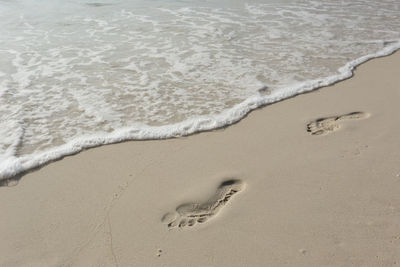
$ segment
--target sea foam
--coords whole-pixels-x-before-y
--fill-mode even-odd
[[[0,2],[0,15],[5,19],[0,22],[0,159],[0,181],[62,157],[96,146],[130,140],[166,139],[218,128],[237,122],[253,109],[351,77],[354,67],[370,59],[387,55],[400,48],[400,29],[399,4],[394,1],[342,1],[336,4],[329,1],[295,1],[289,5],[279,1],[266,4],[261,1],[242,1],[214,3],[183,3],[178,1],[121,3],[109,2],[95,3],[54,1],[41,9],[32,1]]]

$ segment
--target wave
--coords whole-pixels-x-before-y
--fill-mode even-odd
[[[83,136],[74,139],[64,144],[47,150],[18,157],[12,153],[3,156],[3,160],[0,161],[0,180],[5,180],[16,176],[22,173],[44,165],[52,161],[58,160],[64,157],[78,153],[83,150],[103,145],[133,140],[155,140],[173,138],[190,135],[196,133],[212,130],[231,125],[239,121],[253,110],[294,96],[328,86],[353,76],[353,72],[356,67],[365,62],[372,59],[389,55],[400,49],[400,40],[381,41],[388,46],[376,53],[366,55],[358,58],[347,63],[338,70],[338,74],[333,75],[323,78],[300,83],[277,90],[274,90],[267,94],[258,93],[251,96],[244,101],[214,116],[199,116],[193,119],[189,119],[178,123],[160,126],[153,126],[137,123],[129,127],[125,127],[117,129],[110,133],[95,134]],[[12,146],[13,150],[17,147],[23,134],[21,133]]]

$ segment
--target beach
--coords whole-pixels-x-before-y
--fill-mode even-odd
[[[0,208],[2,212],[0,223],[0,266],[394,266],[400,263],[400,126],[398,122],[400,89],[400,52],[389,56],[371,60],[356,68],[354,77],[310,93],[304,94],[255,110],[239,122],[226,128],[167,140],[133,141],[93,148],[51,163],[23,175],[18,181],[12,180],[0,187]]]

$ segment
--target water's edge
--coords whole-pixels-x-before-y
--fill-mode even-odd
[[[103,145],[136,140],[159,140],[191,135],[197,133],[213,130],[229,126],[238,122],[245,117],[253,110],[305,93],[329,86],[352,77],[356,67],[372,59],[391,55],[400,49],[400,40],[391,40],[386,42],[393,43],[374,54],[370,54],[349,62],[339,69],[339,74],[316,80],[312,80],[304,83],[300,83],[293,87],[274,92],[267,96],[259,94],[251,96],[244,101],[229,109],[213,117],[204,116],[174,124],[162,126],[135,125],[131,127],[122,128],[114,131],[108,134],[103,134],[83,136],[65,144],[40,153],[18,157],[10,157],[0,163],[0,182],[20,176],[31,170],[41,167],[53,161],[59,160],[66,156],[77,154],[83,150],[96,147]]]

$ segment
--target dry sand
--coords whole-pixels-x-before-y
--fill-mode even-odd
[[[400,263],[400,52],[391,56],[373,60],[359,67],[354,77],[330,87],[284,101],[253,112],[241,122],[225,129],[172,140],[129,142],[95,148],[50,164],[23,177],[15,187],[0,187],[0,266],[308,266],[392,266]]]

